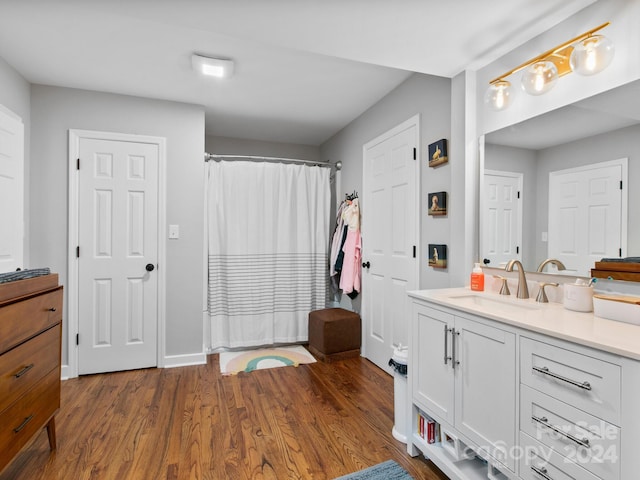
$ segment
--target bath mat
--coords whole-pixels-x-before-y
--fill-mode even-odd
[[[250,372],[254,370],[287,366],[296,366],[316,362],[315,358],[302,346],[277,347],[231,352],[221,352],[219,362],[222,375],[231,375],[240,372]]]
[[[337,480],[409,480],[413,479],[406,470],[405,470],[396,462],[392,460],[389,460],[384,462],[354,473],[339,477]]]

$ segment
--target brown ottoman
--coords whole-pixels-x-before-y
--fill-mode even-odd
[[[308,317],[309,347],[310,352],[322,361],[329,361],[359,356],[361,343],[361,320],[359,314],[340,308],[330,308],[311,312]]]

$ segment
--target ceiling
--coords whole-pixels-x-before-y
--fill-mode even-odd
[[[0,0],[0,56],[32,84],[52,85],[191,103],[205,106],[206,133],[212,135],[319,146],[416,72],[451,78],[465,69],[479,68],[595,1],[589,0],[329,0]],[[230,58],[237,62],[233,78],[223,80],[209,79],[194,74],[189,57],[194,53]]]

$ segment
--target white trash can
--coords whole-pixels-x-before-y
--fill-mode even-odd
[[[407,396],[407,377],[408,347],[400,345],[394,349],[393,357],[389,360],[389,364],[394,370],[394,426],[392,430],[392,434],[394,438],[406,444],[407,442],[408,424],[407,405],[408,401]]]

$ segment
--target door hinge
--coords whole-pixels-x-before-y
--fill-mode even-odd
[[[619,248],[619,257],[622,257],[622,248]]]
[[[76,345],[79,345],[79,333],[77,333],[76,336]]]
[[[516,246],[516,254],[519,254],[519,246]]]
[[[77,158],[77,170],[80,170],[80,158]]]
[[[413,159],[416,160],[417,158],[417,150],[414,146],[413,151]]]
[[[413,258],[416,258],[416,247],[414,244],[413,249]]]
[[[520,199],[520,191],[518,191],[517,194],[517,199]]]
[[[76,257],[79,258],[80,254],[80,248],[78,245],[76,248]]]
[[[623,188],[623,182],[621,179],[620,184],[620,190],[624,189]]]

